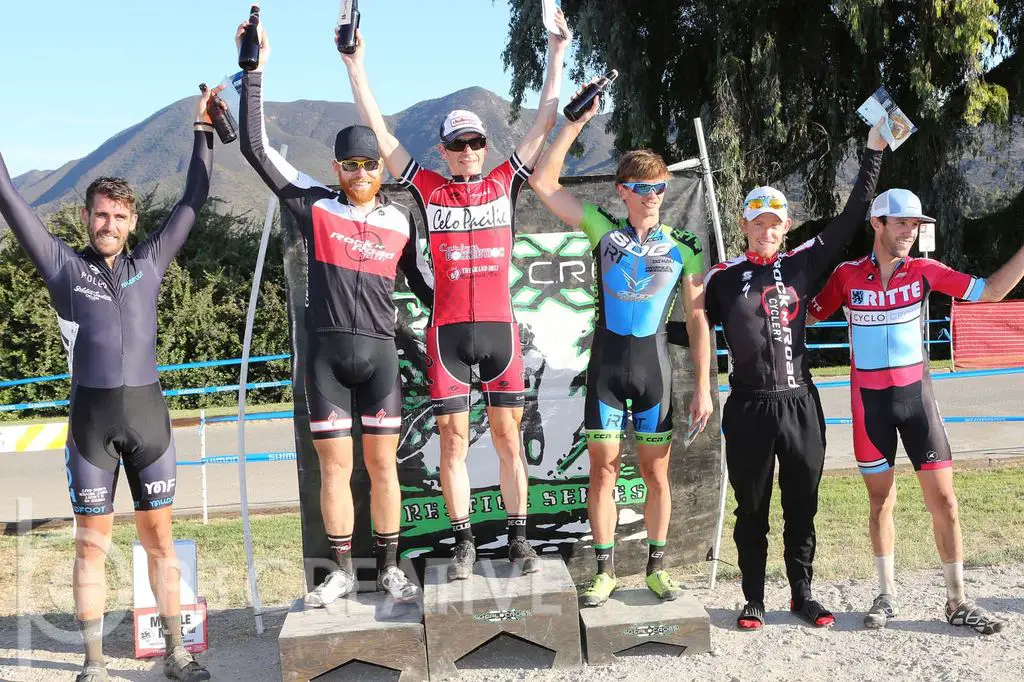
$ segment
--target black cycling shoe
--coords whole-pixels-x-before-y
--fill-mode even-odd
[[[737,619],[737,627],[742,630],[756,630],[763,627],[765,618],[765,608],[762,602],[748,602],[744,607]]]
[[[182,647],[176,647],[166,654],[163,663],[164,673],[167,678],[184,682],[200,682],[211,679],[210,673],[194,659],[192,655]]]
[[[473,571],[473,567],[476,557],[475,547],[472,542],[468,541],[456,542],[453,549],[451,558],[447,567],[447,578],[449,582],[456,580],[464,580],[469,578]]]
[[[534,573],[540,570],[540,560],[536,552],[526,539],[516,537],[508,544],[508,558],[514,567],[518,568],[522,574],[529,574]]]

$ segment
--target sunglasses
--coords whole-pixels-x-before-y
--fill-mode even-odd
[[[361,168],[371,172],[377,170],[380,166],[380,161],[377,159],[368,159],[362,160],[346,159],[339,161],[339,164],[342,169],[347,172],[354,172]]]
[[[623,182],[622,185],[630,190],[634,193],[642,196],[646,196],[652,192],[659,195],[663,194],[667,188],[667,182],[663,181],[657,183],[635,182]]]
[[[484,148],[487,143],[486,138],[481,137],[466,140],[464,139],[457,139],[445,144],[445,149],[454,152],[463,152],[467,147],[472,150],[477,151]]]
[[[766,207],[777,210],[787,209],[787,202],[777,197],[771,196],[760,196],[746,202],[745,208],[755,210],[760,210]]]

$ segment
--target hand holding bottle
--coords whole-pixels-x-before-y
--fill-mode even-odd
[[[258,71],[262,71],[270,52],[270,43],[263,22],[260,21],[256,28],[259,44],[258,62],[255,68],[246,70]],[[241,52],[243,40],[250,25],[249,21],[245,21],[239,25],[236,31],[235,38],[236,47]]]
[[[209,107],[211,98],[217,95],[224,87],[222,84],[212,89],[207,89],[202,92],[197,104],[196,111],[193,119],[195,123],[202,123],[213,126],[213,120],[210,114]]]
[[[356,44],[353,53],[339,52],[341,58],[347,68],[359,70],[362,69],[363,65],[365,50],[365,43],[360,29],[355,29]],[[337,45],[340,27],[335,27],[334,34],[335,43]]]

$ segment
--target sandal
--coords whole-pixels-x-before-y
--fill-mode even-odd
[[[835,623],[835,618],[833,614],[822,606],[819,602],[813,599],[805,599],[800,607],[797,607],[795,602],[791,601],[790,608],[791,612],[796,614],[809,623],[815,626],[824,628],[833,626]]]
[[[954,608],[947,603],[945,610],[946,619],[951,625],[968,627],[984,635],[999,633],[1005,625],[1005,621],[989,612],[971,601],[964,601]]]
[[[737,619],[737,625],[740,630],[756,630],[761,628],[764,624],[765,613],[763,603],[759,602],[748,602],[743,609]]]

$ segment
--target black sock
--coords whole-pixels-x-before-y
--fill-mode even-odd
[[[183,647],[181,628],[181,614],[174,616],[161,616],[161,621],[165,642],[165,652],[169,653],[175,649]]]
[[[473,543],[474,539],[472,532],[471,524],[468,516],[460,518],[451,518],[451,526],[454,532],[456,543],[467,542]]]
[[[647,565],[646,574],[650,575],[655,572],[663,569],[663,561],[666,542],[648,539],[649,551],[649,556]]]
[[[527,515],[515,515],[509,514],[507,518],[508,539],[510,541],[516,538],[526,539],[527,519]]]
[[[350,575],[354,575],[352,564],[351,553],[352,538],[351,534],[343,536],[335,536],[328,534],[328,540],[330,545],[332,556],[341,569]]]
[[[105,659],[102,652],[103,644],[103,617],[95,619],[85,620],[78,620],[85,647],[85,663],[99,663],[105,665]]]
[[[375,533],[376,547],[376,562],[378,574],[383,573],[386,568],[393,566],[397,566],[397,557],[399,541],[399,531],[391,533]]]
[[[614,543],[610,543],[603,545],[593,544],[597,560],[597,572],[606,574],[611,577],[615,577],[614,564]]]

